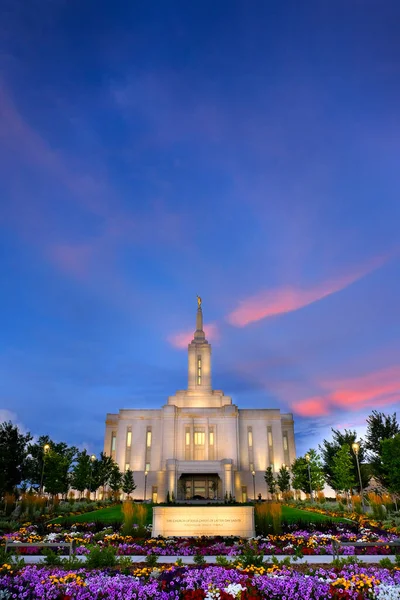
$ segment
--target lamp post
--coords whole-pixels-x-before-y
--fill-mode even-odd
[[[362,508],[363,512],[365,510],[363,492],[362,480],[361,475],[359,460],[359,451],[360,447],[359,443],[355,442],[352,444],[352,448],[356,458],[357,467],[359,480],[360,488],[360,492]]]
[[[252,470],[253,484],[253,494],[254,502],[256,501],[255,486],[255,472],[256,471]]]
[[[42,495],[43,491],[44,470],[45,468],[45,458],[47,453],[50,449],[50,445],[49,444],[45,444],[43,447],[43,460],[41,476],[40,487],[40,495]]]
[[[310,459],[311,459],[310,454],[307,453],[305,456],[306,461],[307,461],[308,473],[310,492],[310,498],[311,502],[313,502],[312,485],[311,478]]]
[[[146,503],[146,497],[147,493],[146,495],[147,489],[147,481],[148,471],[146,470],[144,474],[145,478],[144,495],[144,500]]]
[[[90,466],[89,485],[89,501],[91,498],[91,490],[92,478],[93,464],[96,459],[96,457],[93,453],[90,457]]]

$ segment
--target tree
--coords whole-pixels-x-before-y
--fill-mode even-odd
[[[390,492],[396,495],[400,494],[400,432],[390,439],[383,440],[381,447],[381,453],[383,473],[384,473],[387,481],[387,486]]]
[[[137,487],[134,481],[133,474],[133,472],[129,469],[127,470],[126,470],[122,477],[122,488],[123,492],[129,496],[136,488]]]
[[[277,484],[279,488],[282,493],[290,491],[290,473],[288,469],[283,464],[279,470],[277,477]]]
[[[381,444],[382,440],[391,439],[400,432],[400,426],[397,420],[396,413],[389,415],[374,410],[371,415],[367,418],[367,429],[365,441],[365,448],[369,451],[376,455],[381,453]]]
[[[297,457],[293,463],[291,468],[292,476],[292,485],[293,489],[302,491],[303,493],[308,494],[310,493],[310,487],[308,475],[308,468],[306,459],[303,457]]]
[[[70,487],[71,478],[70,469],[73,457],[76,449],[72,449],[66,448],[64,452],[57,452],[51,448],[46,455],[45,459],[44,486],[45,491],[53,496],[61,495],[66,496]]]
[[[315,449],[310,449],[304,457],[300,457],[295,460],[292,466],[292,473],[293,477],[292,482],[292,488],[300,490],[307,494],[324,489],[325,477],[320,458]],[[305,459],[308,455],[309,460]],[[310,478],[311,480],[311,487],[310,484]]]
[[[266,471],[264,477],[267,486],[268,491],[273,497],[276,492],[276,488],[277,484],[274,475],[273,471],[271,466],[266,469]]]
[[[117,499],[119,494],[120,488],[121,490],[123,476],[120,470],[118,465],[114,462],[111,473],[109,481],[109,486],[113,493],[114,498]]]
[[[105,492],[105,488],[109,483],[113,468],[115,464],[113,458],[101,452],[100,454],[100,458],[97,462],[97,473],[98,487],[101,486],[103,487],[103,493]]]
[[[40,436],[38,442],[28,446],[29,455],[27,461],[27,478],[33,487],[39,489],[43,474],[43,483],[45,490],[52,494],[66,494],[70,486],[71,473],[70,472],[73,461],[78,451],[77,447],[69,446],[64,442],[54,442],[47,436]],[[48,445],[50,449],[46,454],[44,451],[44,445]]]
[[[340,448],[345,444],[350,448],[352,448],[352,444],[357,441],[357,432],[354,430],[345,430],[342,432],[338,430],[332,429],[332,440],[330,441],[324,440],[322,445],[320,447],[323,463],[323,468],[327,482],[332,488],[333,473],[332,469],[334,457]],[[358,454],[363,488],[367,487],[370,477],[365,464],[366,452],[364,444],[361,441]],[[351,449],[352,470],[354,478],[356,482],[356,487],[359,488],[359,481],[356,456]]]
[[[28,444],[32,438],[29,433],[25,434],[19,431],[18,427],[9,422],[0,423],[0,496],[4,496],[7,492],[11,493],[23,480],[26,474],[27,458],[27,448]]]
[[[72,470],[71,483],[71,487],[79,491],[82,498],[83,493],[85,489],[89,489],[90,483],[92,465],[91,464],[91,460],[86,450],[82,450],[84,451],[79,452]]]
[[[388,486],[389,483],[386,472],[383,466],[381,454],[381,443],[385,440],[391,439],[400,432],[400,427],[397,421],[396,412],[392,415],[388,415],[374,410],[367,420],[367,427],[365,447],[368,451],[368,456],[371,467],[372,474],[383,486]]]
[[[350,448],[346,443],[336,452],[332,462],[332,477],[331,484],[333,489],[337,492],[343,492],[348,493],[352,488],[356,486],[356,480],[354,476],[352,458]]]

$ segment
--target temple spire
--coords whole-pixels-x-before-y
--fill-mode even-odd
[[[203,330],[203,320],[202,305],[202,301],[201,297],[197,295],[197,303],[198,305],[196,317],[196,330],[194,334],[194,340],[203,342],[205,339],[205,334]]]

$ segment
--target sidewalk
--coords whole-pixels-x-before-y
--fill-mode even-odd
[[[286,558],[290,558],[292,564],[331,564],[333,560],[333,555],[314,555],[301,558],[302,559],[293,560],[294,557],[290,555],[286,556],[277,556],[277,558],[280,562]],[[158,564],[171,564],[175,563],[177,559],[181,559],[184,564],[194,564],[194,556],[159,556]],[[367,555],[363,556],[357,556],[356,558],[368,564],[377,564],[382,558],[388,558],[393,562],[395,562],[395,555]],[[44,556],[24,556],[25,564],[37,564],[43,561]],[[133,563],[144,563],[146,557],[143,555],[124,557],[125,558],[131,558]],[[208,564],[216,564],[216,556],[203,556]],[[263,558],[265,563],[271,563],[272,559],[272,556],[267,556]],[[83,564],[86,560],[86,556],[77,556]],[[227,556],[226,558],[231,561],[238,557],[231,557]],[[347,555],[342,558],[350,558]]]

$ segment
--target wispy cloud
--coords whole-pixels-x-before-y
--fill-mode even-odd
[[[328,407],[324,398],[320,397],[313,397],[301,401],[292,403],[291,407],[294,412],[299,415],[305,417],[315,417],[324,416],[330,413],[329,407]]]
[[[291,286],[286,286],[262,291],[253,296],[240,301],[238,307],[227,316],[227,321],[237,327],[243,327],[251,323],[267,318],[295,311],[342,290],[381,266],[388,260],[387,256],[375,258],[365,266],[358,269],[351,273],[332,278],[319,284],[306,288]]]
[[[180,349],[186,349],[189,344],[193,338],[194,332],[193,330],[183,331],[172,334],[167,338],[169,343],[174,347]],[[214,342],[218,341],[220,337],[220,333],[218,327],[216,323],[210,323],[204,325],[204,329],[207,339]]]
[[[292,402],[291,406],[294,412],[301,416],[314,417],[321,416],[339,411],[356,411],[381,407],[394,404],[400,401],[400,364],[355,377],[329,381],[321,383],[321,388],[328,390],[319,396],[307,398],[296,402]]]

